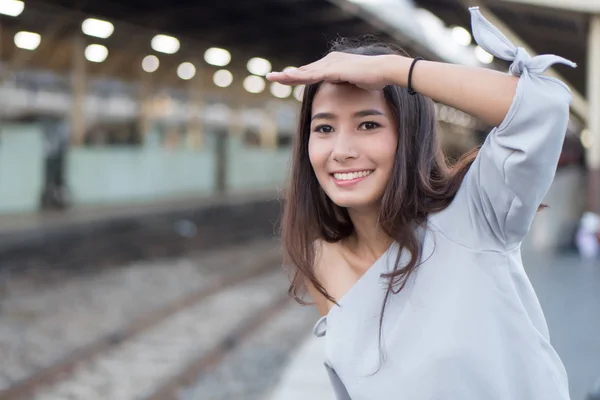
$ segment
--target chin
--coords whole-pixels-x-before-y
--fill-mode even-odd
[[[334,194],[329,197],[333,203],[340,207],[346,208],[359,209],[370,208],[378,203],[377,196],[370,196],[360,193],[348,193],[346,194]]]

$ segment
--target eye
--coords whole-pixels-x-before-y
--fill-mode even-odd
[[[333,132],[333,128],[329,125],[318,125],[318,126],[314,128],[314,132],[323,133],[329,133]]]
[[[360,124],[359,129],[366,130],[370,130],[375,129],[381,126],[381,125],[375,122],[371,121],[367,121]]]

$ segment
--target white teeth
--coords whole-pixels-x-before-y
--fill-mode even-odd
[[[335,179],[340,180],[351,180],[370,175],[373,171],[371,170],[366,170],[364,171],[355,172],[349,173],[335,173],[333,174]]]

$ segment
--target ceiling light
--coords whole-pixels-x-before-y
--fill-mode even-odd
[[[263,76],[270,72],[272,67],[271,68],[271,63],[267,60],[263,58],[257,57],[253,57],[255,58],[250,59],[247,64],[247,68],[249,72],[255,75]]]
[[[227,50],[220,48],[214,48],[214,47],[206,50],[204,54],[204,59],[208,64],[221,67],[225,66],[229,64],[231,60],[231,54]]]
[[[463,46],[467,46],[471,44],[472,40],[471,33],[470,35],[469,31],[462,27],[458,26],[452,28],[451,33],[452,31],[452,37],[455,42]]]
[[[114,25],[110,22],[98,19],[93,18],[89,18],[82,22],[82,30],[86,35],[105,39],[111,36],[114,31]]]
[[[22,31],[15,34],[14,38],[14,42],[17,47],[22,49],[29,50],[35,50],[39,45],[41,41],[41,37],[38,33]]]
[[[24,5],[23,1],[17,0],[0,0],[0,14],[8,15],[9,16],[16,17],[22,13],[24,9]]]
[[[155,51],[164,53],[169,54],[174,54],[178,51],[180,47],[180,43],[178,39],[174,37],[166,35],[160,34],[153,37],[151,41],[151,46]]]
[[[492,63],[494,59],[493,55],[492,55],[479,46],[475,46],[475,55],[478,60],[482,63],[484,64],[488,64]]]
[[[273,95],[278,98],[285,98],[289,97],[292,92],[292,87],[287,85],[284,85],[278,82],[273,82],[270,87],[270,90]]]
[[[142,69],[147,72],[150,73],[155,72],[159,67],[160,63],[158,58],[154,55],[147,55],[142,61]]]
[[[195,67],[192,63],[188,62],[184,62],[179,65],[177,69],[177,73],[178,77],[184,80],[189,80],[193,78],[196,74],[196,69]]]
[[[248,76],[244,79],[243,86],[248,92],[253,93],[259,93],[263,91],[265,87],[265,81],[261,77],[253,75],[249,75],[251,76]]]
[[[97,44],[91,44],[86,47],[85,52],[85,57],[88,61],[98,63],[103,62],[107,58],[108,54],[108,50],[105,46]]]
[[[222,87],[226,87],[230,86],[233,80],[233,76],[231,72],[227,70],[223,69],[216,71],[214,75],[213,76],[213,82],[214,82],[216,86]]]
[[[301,101],[302,101],[303,98],[304,86],[296,86],[293,90],[293,95],[296,100]]]

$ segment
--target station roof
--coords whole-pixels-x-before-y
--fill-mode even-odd
[[[72,0],[29,0],[26,5],[36,9],[38,14],[29,18],[35,21],[37,30],[44,28],[53,31],[60,30],[63,37],[70,30],[78,29],[82,18],[74,18],[78,15],[93,16],[111,21],[115,26],[115,35],[107,40],[110,45],[128,49],[128,54],[150,52],[150,36],[142,34],[141,29],[153,34],[163,33],[180,38],[182,54],[195,54],[199,59],[208,47],[220,47],[230,50],[233,59],[247,59],[254,56],[262,57],[271,61],[275,69],[291,65],[299,65],[316,60],[324,55],[331,41],[341,36],[347,37],[374,36],[386,41],[398,42],[397,38],[392,38],[385,27],[378,27],[358,15],[327,0],[227,0],[223,1],[173,0],[168,2],[155,0],[110,0],[94,1]],[[64,14],[59,27],[40,18],[39,14],[44,12]],[[408,50],[418,53],[426,52],[416,44]],[[124,36],[118,34],[119,30],[129,32]],[[141,31],[134,33],[137,27]]]
[[[384,26],[369,21],[329,0],[222,0],[218,1],[174,0],[167,2],[160,0],[110,0],[94,1],[72,0],[42,0],[48,3],[157,31],[164,31],[180,37],[193,39],[198,45],[215,46],[234,49],[289,63],[301,64],[318,58],[326,51],[328,42],[340,36],[376,35],[384,40],[398,41],[398,37],[392,37]],[[575,70],[559,67],[560,71],[578,91],[585,93],[588,16],[584,12],[537,6],[538,1],[533,4],[522,4],[513,1],[499,0],[466,1],[462,0],[415,0],[416,4],[431,11],[449,25],[458,25],[469,28],[469,14],[466,7],[471,3],[484,5],[538,53],[556,53],[576,62],[580,67]],[[424,53],[425,49],[408,48],[415,53]]]
[[[186,40],[193,40],[197,45],[213,46],[242,51],[271,59],[283,59],[289,62],[311,59],[323,52],[326,39],[334,39],[337,34],[354,35],[372,32],[372,27],[355,16],[349,15],[325,0],[227,0],[223,1],[173,0],[168,2],[155,0],[88,1],[84,2],[77,0],[46,0],[46,2],[59,5],[69,9],[75,9],[113,21],[120,21],[151,30],[164,32]]]
[[[575,7],[579,4],[592,4],[592,1],[584,0],[446,0],[415,0],[416,5],[427,9],[436,15],[448,25],[456,25],[468,28],[470,24],[470,17],[467,9],[469,5],[479,5],[486,8],[487,16],[491,13],[506,25],[534,51],[538,54],[556,54],[571,60],[579,66],[575,69],[560,65],[553,67],[564,78],[571,87],[585,97],[586,92],[589,17],[585,7]]]
[[[79,30],[82,18],[93,16],[111,21],[115,26],[115,34],[104,41],[112,55],[104,65],[90,67],[92,74],[95,69],[110,74],[132,77],[139,72],[140,57],[151,52],[150,41],[153,34],[164,33],[179,37],[182,47],[176,56],[161,59],[161,70],[172,71],[185,57],[199,59],[208,47],[221,47],[230,50],[233,63],[241,70],[249,58],[257,56],[270,60],[275,70],[290,65],[300,65],[317,59],[325,53],[330,42],[341,36],[357,37],[371,35],[383,40],[399,43],[413,54],[439,60],[441,56],[413,35],[399,33],[398,26],[391,28],[389,22],[402,16],[397,14],[385,20],[360,11],[367,4],[379,2],[384,13],[391,2],[412,4],[430,11],[450,26],[457,25],[470,29],[468,5],[483,5],[538,53],[555,53],[570,59],[580,66],[575,70],[557,65],[557,70],[575,90],[585,96],[588,19],[587,13],[521,3],[535,3],[567,0],[388,0],[313,0],[173,0],[168,2],[156,0],[27,0],[27,7],[33,9],[24,20],[17,22],[3,19],[3,25],[10,30],[11,24],[30,25],[38,31],[52,34],[52,44],[33,57],[36,64],[53,69],[69,69],[71,47],[65,44],[69,33]],[[7,45],[7,35],[3,35],[2,47],[6,57],[14,46]],[[171,73],[172,84],[179,80]],[[49,14],[54,14],[57,18],[43,18]]]

